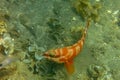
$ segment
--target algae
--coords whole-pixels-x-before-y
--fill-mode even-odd
[[[99,3],[95,3],[97,4],[92,5],[89,0],[76,0],[73,5],[73,6],[78,14],[80,14],[81,17],[85,20],[91,18],[94,22],[98,22],[100,17],[99,15],[99,11],[101,7],[101,4]]]

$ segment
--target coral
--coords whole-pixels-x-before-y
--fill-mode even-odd
[[[5,54],[9,55],[13,53],[14,51],[14,39],[11,38],[9,34],[8,35],[7,33],[3,35],[3,45],[5,48]]]
[[[80,15],[83,19],[87,19],[90,18],[94,21],[96,22],[99,21],[100,16],[99,18],[99,12],[98,12],[101,7],[100,3],[97,3],[93,5],[88,1],[90,0],[76,0],[76,1],[73,6],[78,14],[80,14]]]
[[[90,65],[90,67],[88,69],[88,75],[90,79],[91,80],[113,80],[112,75],[110,72],[109,68],[105,66],[94,65]]]
[[[7,32],[6,28],[7,26],[5,22],[4,21],[0,21],[0,35],[3,35],[3,33]]]
[[[7,30],[7,26],[6,22],[1,20],[0,23],[0,45],[2,49],[3,49],[5,50],[1,50],[2,52],[5,51],[3,52],[8,55],[13,53],[14,51],[14,39],[12,38],[11,37],[8,32]],[[3,48],[3,47],[4,47],[5,48]]]
[[[0,38],[1,38],[0,42],[0,46],[5,48],[1,48],[5,50],[3,50],[5,54],[9,54],[13,53],[14,49],[14,38],[13,40],[7,32],[7,26],[5,22],[4,21],[0,21]]]

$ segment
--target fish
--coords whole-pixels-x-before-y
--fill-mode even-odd
[[[46,51],[43,55],[46,59],[59,63],[64,63],[68,73],[71,74],[75,71],[74,67],[74,63],[73,59],[81,52],[85,41],[87,31],[89,26],[90,26],[90,21],[92,20],[88,19],[86,23],[86,26],[84,30],[81,38],[79,39],[81,40],[79,40],[74,44],[71,46],[69,46],[61,48],[54,49]]]

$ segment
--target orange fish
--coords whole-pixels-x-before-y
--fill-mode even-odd
[[[61,48],[50,50],[44,53],[44,57],[50,60],[54,61],[58,63],[64,63],[67,70],[69,74],[72,74],[74,72],[74,68],[73,61],[74,57],[78,55],[81,51],[84,43],[87,31],[88,28],[90,24],[90,20],[88,20],[86,24],[86,29],[85,27],[84,32],[81,39],[76,43],[71,46],[69,46]]]

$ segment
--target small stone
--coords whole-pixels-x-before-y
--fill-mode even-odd
[[[113,12],[113,15],[115,15],[119,13],[119,10],[117,10]]]
[[[76,17],[73,17],[72,20],[75,21],[76,19]]]
[[[96,0],[96,2],[99,2],[101,0]]]
[[[111,14],[113,12],[111,10],[107,10],[107,13]]]
[[[24,59],[23,62],[27,64],[32,62],[31,61],[31,60],[28,59]]]

